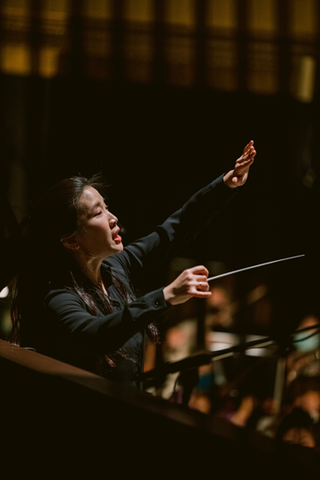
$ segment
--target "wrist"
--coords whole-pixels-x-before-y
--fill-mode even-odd
[[[163,288],[163,294],[165,301],[171,304],[172,298],[173,300],[173,295],[171,290],[169,286],[167,286]]]
[[[232,181],[233,175],[233,171],[229,171],[228,173],[223,176],[223,181],[225,185],[229,188],[233,189],[237,188],[237,185]]]

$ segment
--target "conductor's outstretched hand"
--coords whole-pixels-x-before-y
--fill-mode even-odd
[[[254,142],[251,140],[245,147],[241,156],[236,160],[235,164],[234,169],[230,170],[224,177],[224,182],[227,186],[231,188],[235,188],[243,185],[246,183],[248,176],[250,167],[254,161],[256,153],[254,146]]]

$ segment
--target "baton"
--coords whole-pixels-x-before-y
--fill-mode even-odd
[[[289,260],[300,258],[305,256],[305,254],[300,254],[302,255],[297,255],[267,262],[247,267],[224,273],[219,275],[213,276],[207,279],[207,282],[226,276],[233,274],[242,272],[248,270],[272,264]]]

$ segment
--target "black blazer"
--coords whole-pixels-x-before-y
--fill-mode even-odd
[[[37,332],[25,332],[26,346],[33,346],[38,352],[80,367],[141,388],[139,378],[143,370],[144,344],[144,330],[147,325],[160,319],[170,306],[164,299],[162,287],[145,294],[129,303],[125,302],[113,283],[111,276],[111,270],[125,283],[129,291],[133,292],[140,279],[178,253],[179,249],[195,238],[211,222],[215,215],[234,195],[237,189],[230,189],[223,182],[223,176],[220,177],[191,197],[180,210],[176,212],[150,234],[125,247],[122,252],[106,259],[102,266],[102,275],[113,305],[113,312],[105,316],[99,311],[96,316],[90,314],[84,301],[67,286],[53,285],[44,299],[37,305],[33,305],[33,313],[39,317]],[[107,354],[115,364],[111,366],[102,359]]]

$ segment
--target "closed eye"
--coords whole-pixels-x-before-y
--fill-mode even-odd
[[[105,202],[99,201],[93,206],[93,207],[91,211],[91,216],[96,217],[100,216],[103,212],[104,211],[108,211],[108,205],[105,204]]]

